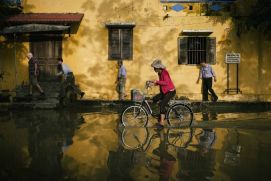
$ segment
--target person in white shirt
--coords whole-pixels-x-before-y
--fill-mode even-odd
[[[117,85],[117,91],[119,95],[119,100],[124,100],[125,95],[126,96],[125,92],[125,88],[127,73],[126,68],[124,66],[122,61],[120,61],[122,60],[118,61],[118,76],[116,81]]]
[[[202,79],[202,87],[203,91],[202,96],[202,101],[208,101],[208,92],[210,92],[212,96],[212,101],[215,102],[218,100],[218,97],[214,91],[212,87],[212,82],[214,78],[215,83],[217,81],[215,73],[211,65],[207,64],[205,60],[203,60],[201,64],[201,67],[199,72],[199,76],[197,82],[198,84],[199,82],[199,80]]]
[[[66,93],[66,89],[68,86],[72,87],[73,91],[77,94],[80,95],[80,99],[81,98],[83,97],[85,93],[80,90],[76,85],[75,87],[75,79],[72,71],[68,65],[63,63],[63,59],[61,57],[58,61],[57,69],[58,73],[56,75],[61,78],[61,79],[62,84],[61,85],[60,98],[64,98]]]

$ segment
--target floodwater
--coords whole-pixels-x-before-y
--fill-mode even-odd
[[[141,181],[148,180],[154,181],[159,180],[195,180],[199,181],[206,180],[225,181],[232,180],[241,181],[270,180],[271,171],[271,123],[270,112],[256,113],[197,113],[195,117],[197,124],[196,128],[171,129],[167,127],[161,131],[149,126],[145,128],[125,128],[119,125],[119,113],[105,109],[95,112],[87,112],[83,113],[72,111],[33,111],[0,113],[0,181],[29,181],[34,180],[43,181],[88,181],[95,180],[99,181],[108,180],[124,181],[135,180]],[[211,127],[205,126],[207,121],[213,123]],[[153,125],[156,121],[151,119],[148,125]]]

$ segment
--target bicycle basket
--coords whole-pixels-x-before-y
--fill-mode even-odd
[[[144,95],[140,90],[134,89],[132,90],[131,91],[131,98],[133,102],[140,102],[144,99]]]

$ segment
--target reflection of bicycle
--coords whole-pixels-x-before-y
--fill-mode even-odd
[[[151,128],[139,128],[135,127],[127,128],[124,127],[122,131],[121,132],[121,141],[124,147],[128,149],[137,150],[145,152],[150,146],[153,140],[160,137],[159,133],[153,133],[151,136],[150,132]],[[193,132],[192,128],[179,129],[173,128],[169,128],[166,132],[165,136],[165,140],[167,144],[175,147],[182,148],[186,148],[191,141],[193,136]]]
[[[121,123],[125,126],[140,126],[138,127],[146,126],[148,122],[148,117],[151,116],[157,118],[158,118],[158,114],[155,114],[152,110],[147,100],[146,101],[145,93],[141,93],[138,97],[140,98],[137,100],[139,103],[135,105],[132,105],[128,107],[122,112],[121,117]],[[180,127],[181,125],[190,126],[191,126],[193,119],[193,112],[191,108],[186,104],[183,102],[171,101],[168,106],[167,112],[165,118],[170,126],[175,127]]]

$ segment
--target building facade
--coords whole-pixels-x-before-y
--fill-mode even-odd
[[[146,80],[154,80],[158,78],[150,65],[155,58],[160,58],[167,68],[175,84],[178,97],[185,96],[191,99],[201,99],[201,85],[196,83],[199,72],[199,64],[204,59],[212,65],[217,75],[217,81],[213,87],[218,94],[220,100],[259,100],[266,101],[271,99],[270,91],[271,85],[270,78],[271,58],[271,40],[257,29],[247,30],[240,19],[230,16],[237,8],[239,13],[246,12],[253,4],[253,0],[245,5],[242,1],[226,3],[222,2],[198,2],[155,0],[102,0],[98,1],[92,0],[61,0],[57,1],[49,0],[25,0],[22,4],[22,12],[9,17],[5,17],[2,23],[2,36],[0,36],[0,71],[5,72],[4,78],[1,82],[2,89],[13,89],[17,86],[28,83],[28,74],[26,54],[29,50],[39,59],[42,72],[41,81],[55,81],[56,62],[60,57],[70,66],[76,76],[76,81],[89,99],[100,99],[115,100],[118,96],[116,91],[117,65],[117,60],[123,60],[127,71],[126,91],[128,95],[127,100],[132,89],[143,89]],[[225,60],[226,54],[239,53],[240,57],[237,76],[237,64],[228,64],[229,72]],[[225,93],[228,88],[239,88],[242,93],[235,90],[229,94]],[[150,91],[151,95],[157,93],[159,90],[155,88]]]

